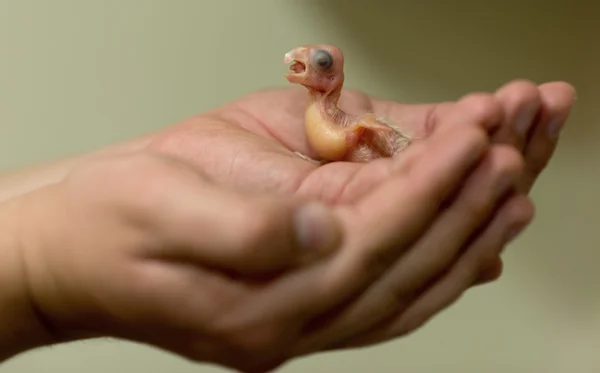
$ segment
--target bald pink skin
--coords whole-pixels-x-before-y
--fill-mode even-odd
[[[397,128],[371,113],[355,115],[344,112],[338,105],[344,82],[344,55],[339,47],[328,44],[315,44],[296,47],[285,55],[284,63],[292,64],[286,78],[290,83],[304,86],[308,91],[308,104],[305,118],[308,141],[319,156],[321,162],[340,161],[363,162],[385,157],[390,157],[405,148],[411,140]]]

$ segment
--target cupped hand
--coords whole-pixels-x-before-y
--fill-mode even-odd
[[[372,294],[358,302],[321,333],[317,333],[305,345],[306,351],[359,346],[389,339],[401,335],[427,321],[424,310],[444,307],[453,302],[472,281],[476,284],[492,281],[500,276],[503,267],[499,256],[505,241],[501,237],[508,227],[524,226],[533,214],[531,202],[525,197],[552,157],[562,129],[569,116],[575,97],[575,89],[565,82],[554,82],[538,85],[521,79],[508,83],[492,93],[471,93],[454,102],[410,105],[372,98],[358,91],[348,90],[343,92],[340,104],[346,111],[359,113],[370,110],[395,122],[423,140],[449,125],[468,121],[475,111],[493,132],[492,143],[508,146],[519,152],[524,160],[523,171],[515,181],[511,198],[506,199],[489,220],[489,225],[479,228],[479,234],[466,242],[460,250],[442,239],[438,242],[438,250],[455,254],[456,265],[445,275],[463,284],[452,289],[444,282],[430,284],[435,294],[422,298],[408,312],[405,296],[385,304],[370,301]],[[394,169],[396,160],[386,159],[367,164],[333,163],[321,167],[298,157],[294,152],[312,155],[304,133],[303,115],[307,99],[305,89],[295,87],[256,92],[234,102],[170,128],[158,135],[150,147],[188,160],[222,182],[254,190],[269,190],[284,194],[318,199],[333,205],[355,200],[386,181]],[[487,258],[476,266],[480,271],[473,281],[465,269],[479,256],[472,254],[457,258],[458,252],[475,253],[496,250],[496,256]],[[439,227],[442,237],[452,236],[456,227],[448,217],[448,223]],[[376,325],[359,322],[375,314],[387,319]],[[472,187],[472,196],[463,199],[485,199],[478,187]],[[382,282],[389,288],[402,276],[398,274]],[[492,100],[501,110],[497,116],[491,115]],[[333,334],[347,337],[332,344],[330,339]],[[461,211],[447,214],[461,220]],[[395,158],[407,157],[408,153],[402,153]],[[406,268],[402,263],[396,271]],[[478,225],[475,218],[470,226]],[[512,237],[520,230],[515,228]]]
[[[319,199],[331,204],[356,199],[387,177],[394,162],[384,160],[368,164],[332,163],[320,167],[299,157],[294,152],[312,155],[304,130],[304,111],[307,101],[306,89],[291,87],[256,92],[212,111],[192,118],[165,130],[155,136],[149,147],[187,160],[220,182],[251,190],[266,190]],[[575,91],[569,84],[561,82],[548,83],[537,86],[527,81],[519,80],[508,83],[493,93],[470,93],[456,102],[411,105],[376,99],[354,90],[344,90],[339,106],[350,112],[372,111],[391,120],[420,138],[426,138],[440,125],[449,121],[442,120],[451,112],[456,121],[462,121],[461,114],[453,111],[456,105],[484,110],[490,98],[496,99],[502,104],[503,118],[494,137],[496,143],[513,146],[524,155],[526,171],[518,184],[518,191],[527,193],[552,156],[561,130],[569,115],[574,99]]]
[[[513,148],[500,146],[489,149],[488,127],[502,118],[501,106],[491,100],[484,109],[458,106],[448,112],[433,135],[406,150],[404,156],[391,160],[386,178],[361,196],[330,206],[305,205],[305,200],[273,192],[253,193],[215,182],[186,161],[151,152],[107,157],[77,166],[64,180],[12,200],[27,218],[19,229],[20,250],[31,301],[49,331],[62,340],[104,336],[121,337],[161,347],[197,361],[211,362],[249,372],[266,371],[295,357],[342,345],[358,336],[367,344],[403,335],[433,316],[468,288],[485,261],[496,255],[503,245],[531,219],[531,211],[515,196],[498,211],[504,218],[491,223],[474,243],[468,244],[509,189],[521,178],[523,160]]]
[[[218,181],[249,190],[267,190],[300,197],[313,198],[332,204],[354,200],[381,183],[390,175],[394,162],[389,159],[363,164],[336,162],[320,167],[297,156],[295,152],[312,155],[304,130],[304,111],[307,101],[306,91],[298,86],[256,92],[212,111],[189,119],[158,134],[150,144],[149,148],[186,159]],[[560,132],[570,113],[575,97],[575,89],[565,82],[553,82],[539,85],[523,80],[517,80],[500,87],[495,93],[470,93],[456,102],[410,105],[372,98],[355,90],[343,90],[340,104],[346,111],[358,113],[372,111],[391,120],[420,138],[427,138],[439,127],[449,123],[465,121],[471,110],[478,110],[483,115],[493,99],[501,105],[501,120],[489,124],[496,127],[493,142],[512,146],[521,153],[525,161],[525,171],[515,187],[516,192],[527,194],[552,157]],[[478,283],[493,281],[501,275],[502,263],[498,257],[480,276]]]

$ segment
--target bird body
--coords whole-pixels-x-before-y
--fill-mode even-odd
[[[345,161],[356,162],[367,162],[375,159],[392,156],[407,147],[412,139],[397,126],[369,112],[358,115],[348,114],[339,108],[338,104],[344,80],[343,55],[339,47],[323,44],[297,47],[285,55],[284,62],[291,65],[286,77],[290,83],[303,85],[308,91],[309,99],[305,113],[305,125],[307,140],[319,158],[319,162]],[[306,155],[298,154],[306,159]]]

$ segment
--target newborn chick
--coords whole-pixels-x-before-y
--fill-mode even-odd
[[[306,135],[309,143],[319,158],[316,162],[321,163],[335,161],[366,162],[385,157],[390,157],[406,148],[411,142],[411,137],[404,133],[396,126],[370,112],[359,115],[353,115],[345,112],[338,107],[338,103],[344,82],[344,61],[342,51],[334,45],[321,44],[300,46],[285,54],[284,63],[290,64],[290,71],[284,75],[290,83],[302,85],[308,89],[309,100],[305,113],[305,123]],[[305,155],[296,153],[306,159],[311,159]]]

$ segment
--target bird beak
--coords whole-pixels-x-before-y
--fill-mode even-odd
[[[284,63],[290,65],[289,72],[285,74],[286,79],[291,83],[300,84],[304,81],[307,72],[308,58],[308,48],[304,47],[300,47],[292,50],[285,54],[284,59]]]

